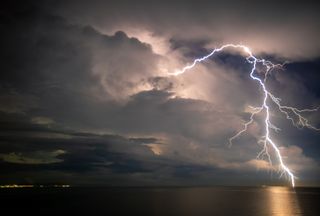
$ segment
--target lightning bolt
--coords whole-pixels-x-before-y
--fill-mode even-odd
[[[270,118],[270,106],[268,102],[273,102],[281,113],[285,115],[287,119],[291,121],[294,126],[300,129],[304,127],[315,130],[320,131],[320,129],[310,124],[308,120],[303,115],[302,113],[318,111],[320,107],[313,109],[299,109],[294,107],[282,105],[281,103],[281,99],[276,97],[267,89],[266,84],[267,78],[272,69],[278,68],[282,68],[284,64],[275,64],[270,61],[254,56],[250,49],[246,46],[239,44],[226,44],[211,51],[208,55],[195,59],[192,64],[187,65],[181,70],[168,74],[170,75],[177,76],[183,74],[194,67],[199,63],[228,48],[239,49],[243,51],[246,57],[246,61],[252,65],[250,73],[250,77],[260,85],[263,93],[263,97],[262,104],[258,107],[251,107],[252,111],[251,115],[248,121],[243,124],[243,129],[239,131],[229,139],[229,145],[231,146],[233,141],[246,132],[248,128],[254,121],[255,116],[265,110],[265,115],[264,122],[265,130],[264,134],[258,142],[263,145],[263,149],[258,155],[258,157],[265,155],[267,156],[271,165],[272,165],[271,158],[268,149],[269,145],[273,149],[279,162],[279,167],[281,172],[281,176],[284,174],[290,179],[292,187],[294,187],[296,177],[284,162],[278,146],[272,138],[270,134],[270,129],[271,129],[277,132],[281,130],[271,123]],[[264,80],[255,75],[258,63],[260,64],[265,68],[264,75]]]

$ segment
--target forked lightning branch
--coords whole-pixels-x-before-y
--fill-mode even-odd
[[[230,138],[229,139],[229,144],[232,145],[232,142],[247,131],[248,127],[254,122],[254,117],[264,111],[264,132],[259,141],[264,146],[258,156],[266,155],[271,163],[271,159],[268,148],[273,149],[279,162],[279,167],[281,171],[281,175],[285,174],[290,180],[293,188],[295,185],[295,176],[292,170],[287,166],[283,160],[283,157],[279,149],[279,145],[271,138],[270,130],[274,130],[278,132],[280,129],[270,122],[270,103],[274,103],[280,112],[289,120],[290,120],[295,127],[300,128],[304,127],[315,130],[320,131],[320,129],[310,124],[307,118],[303,117],[303,113],[316,111],[320,108],[312,109],[299,109],[295,107],[288,106],[281,104],[281,99],[273,95],[267,87],[266,82],[269,72],[276,67],[282,67],[283,65],[279,64],[275,64],[270,61],[255,56],[247,46],[236,44],[227,44],[215,49],[210,53],[200,58],[195,59],[192,64],[187,65],[183,69],[169,74],[176,76],[183,74],[195,67],[199,63],[224,50],[229,48],[236,49],[240,49],[244,54],[247,62],[252,65],[249,74],[252,80],[256,81],[262,89],[262,96],[261,105],[257,107],[251,107],[252,112],[249,120],[243,124],[243,128]],[[256,73],[257,65],[261,64],[264,70],[264,77],[260,78]]]

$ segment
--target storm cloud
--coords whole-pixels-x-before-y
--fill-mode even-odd
[[[247,133],[230,148],[227,143],[229,138],[242,128],[242,123],[248,119],[251,113],[249,105],[258,105],[261,101],[259,86],[247,76],[250,65],[240,53],[230,50],[213,57],[182,76],[169,76],[169,72],[178,70],[198,56],[209,53],[212,48],[228,42],[246,44],[257,54],[279,63],[287,61],[283,69],[273,70],[267,83],[275,95],[283,98],[283,103],[300,107],[316,107],[320,104],[318,83],[320,66],[319,62],[320,48],[317,41],[320,36],[319,19],[317,6],[306,2],[294,4],[255,2],[183,1],[139,1],[133,8],[132,3],[124,1],[37,1],[33,3],[9,4],[1,12],[3,32],[1,36],[0,113],[0,157],[3,183],[18,182],[42,183],[65,182],[72,184],[129,185],[262,184],[268,183],[286,184],[282,180],[270,178],[270,172],[277,172],[276,166],[271,166],[267,161],[255,158],[261,149],[257,142],[262,132],[261,119],[257,119]],[[301,184],[319,184],[319,133],[293,127],[281,113],[273,112],[273,123],[282,128],[282,132],[272,134],[279,143],[286,162],[302,179]],[[312,124],[319,125],[319,112],[306,114]]]

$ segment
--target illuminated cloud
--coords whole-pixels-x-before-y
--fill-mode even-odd
[[[137,2],[137,6],[132,8],[129,1],[124,0],[112,2],[112,7],[109,7],[111,3],[97,0],[93,2],[81,1],[70,1],[56,11],[76,23],[88,23],[96,27],[103,32],[108,34],[120,29],[130,32],[143,40],[155,42],[162,38],[160,41],[167,41],[167,38],[190,39],[205,39],[211,41],[207,48],[220,45],[224,43],[242,43],[252,48],[255,53],[263,53],[274,54],[291,59],[312,58],[317,57],[320,53],[320,45],[317,43],[320,33],[318,26],[319,19],[318,12],[319,6],[311,3],[297,2],[290,2],[289,7],[287,2],[271,1],[260,2],[254,1],[249,1],[245,3],[236,1],[205,1],[200,3],[196,1],[174,1],[169,3],[165,1],[149,1],[141,0]],[[146,32],[153,32],[148,37]],[[155,35],[154,39],[150,39],[153,35]]]
[[[0,154],[0,158],[4,161],[9,163],[24,164],[31,165],[50,164],[55,163],[59,163],[63,162],[63,159],[57,158],[60,156],[66,154],[66,151],[62,150],[58,149],[60,150],[50,151],[38,151],[27,153],[16,153],[14,152],[6,154]]]
[[[146,144],[144,145],[150,148],[150,149],[153,153],[153,154],[157,155],[161,155],[163,153],[162,146],[159,144]]]
[[[43,125],[49,125],[55,123],[55,121],[50,118],[46,117],[36,116],[38,117],[33,117],[31,120],[32,123]]]

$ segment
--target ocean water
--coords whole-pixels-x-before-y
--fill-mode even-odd
[[[276,216],[294,216],[298,215],[309,216],[320,216],[320,188],[303,188],[271,187],[182,187],[144,188],[79,188],[40,188],[0,189],[0,202],[1,212],[10,212],[6,215],[13,215],[19,213],[25,215],[125,215],[133,215],[164,216],[168,215],[181,216],[186,215],[209,216],[267,216],[271,215]]]

